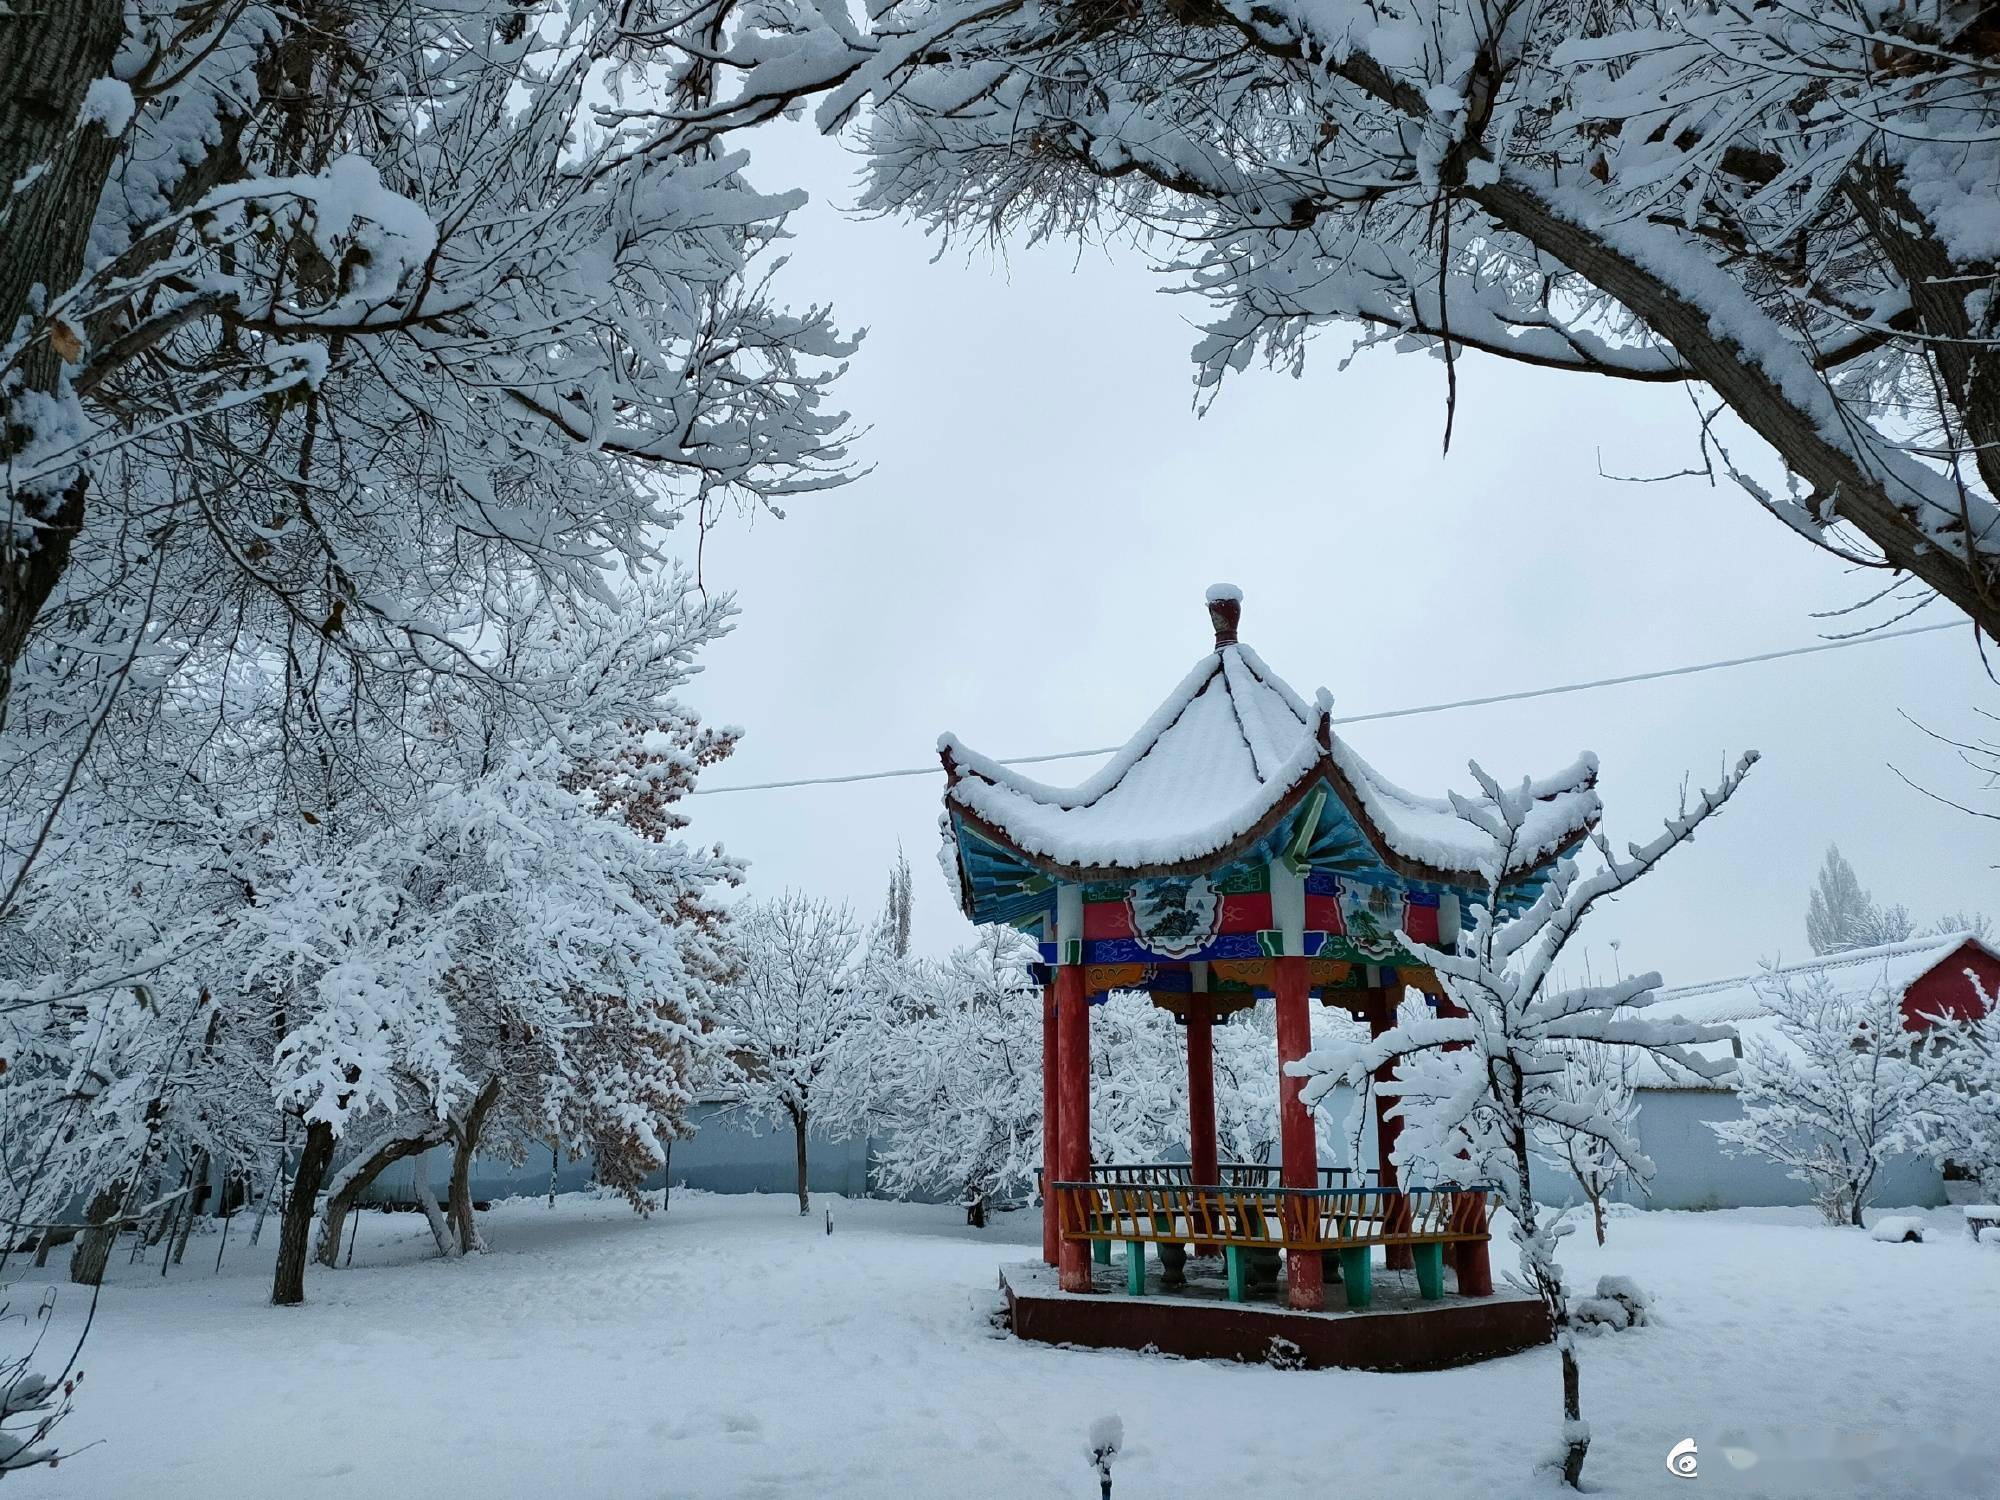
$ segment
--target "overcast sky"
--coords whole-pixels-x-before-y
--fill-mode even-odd
[[[1465,357],[1451,456],[1440,458],[1444,367],[1425,355],[1372,350],[1340,370],[1349,342],[1336,330],[1316,342],[1304,378],[1256,369],[1232,380],[1205,416],[1192,410],[1189,352],[1200,311],[1127,251],[939,249],[911,225],[849,217],[855,161],[833,144],[793,131],[759,144],[752,178],[760,188],[805,185],[815,201],[794,218],[790,298],[833,301],[845,325],[869,332],[839,395],[867,431],[856,453],[874,472],[777,520],[732,521],[708,540],[707,582],[735,592],[743,614],[688,695],[703,716],[747,731],[709,785],[931,765],[941,730],[999,757],[1123,743],[1212,642],[1202,591],[1219,580],[1245,590],[1243,638],[1304,695],[1326,686],[1338,716],[1575,681],[1800,645],[1844,626],[1815,619],[1876,587],[1788,533],[1735,488],[1613,482],[1598,472],[1663,473],[1696,460],[1692,413],[1683,391],[1566,376]],[[1601,756],[1608,829],[1620,840],[1650,837],[1676,805],[1683,773],[1705,783],[1744,748],[1765,754],[1737,801],[1660,871],[1585,929],[1592,958],[1686,982],[1803,954],[1805,893],[1829,841],[1838,842],[1877,899],[1905,901],[1921,921],[1965,905],[1999,914],[1996,828],[1935,805],[1897,780],[1890,763],[1942,791],[1977,798],[1976,779],[1903,717],[1960,736],[1976,730],[1974,707],[1997,708],[1966,630],[1649,684],[1353,727],[1343,735],[1390,780],[1429,795],[1465,785],[1469,757],[1503,778],[1557,769],[1584,748]],[[916,870],[918,944],[940,952],[967,935],[935,865],[941,776],[695,799],[692,832],[750,860],[752,893],[798,886],[875,911],[899,840]],[[1084,759],[1037,768],[1038,778],[1067,785],[1099,764]]]

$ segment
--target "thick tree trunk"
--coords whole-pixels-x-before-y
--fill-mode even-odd
[[[322,1213],[313,1257],[328,1268],[337,1268],[340,1240],[346,1218],[363,1192],[392,1164],[421,1153],[445,1140],[446,1130],[442,1122],[430,1122],[413,1131],[392,1132],[377,1141],[338,1175],[330,1189]]]
[[[108,1186],[99,1190],[87,1208],[85,1216],[88,1226],[77,1237],[69,1264],[69,1279],[75,1284],[93,1286],[100,1285],[118,1230],[123,1204],[123,1189],[117,1186]]]
[[[85,91],[93,81],[109,76],[124,32],[122,0],[66,0],[62,3],[18,7],[0,26],[0,181],[25,185],[8,196],[5,226],[0,228],[0,330],[12,331],[33,314],[38,300],[65,292],[81,273],[89,234],[118,146],[99,123],[75,129]],[[82,521],[88,478],[82,471],[39,494],[5,494],[0,525],[16,539],[0,553],[0,724],[4,724],[13,668],[25,647],[33,622],[58,581]],[[0,460],[24,449],[35,431],[26,419],[35,398],[53,395],[63,382],[64,361],[46,332],[32,343],[19,363],[20,383],[0,395]],[[17,505],[41,525],[24,537],[13,511]]]
[[[461,1255],[486,1249],[477,1227],[469,1187],[470,1168],[486,1118],[500,1091],[500,1080],[497,1076],[488,1080],[473,1101],[462,1120],[453,1124],[454,1154],[447,1204],[448,1219],[455,1239],[457,1253]]]
[[[331,1124],[318,1120],[308,1126],[298,1168],[282,1215],[272,1300],[278,1306],[298,1305],[304,1301],[304,1274],[317,1195],[332,1159],[336,1140]]]
[[[807,1144],[808,1116],[804,1110],[793,1110],[791,1115],[795,1132],[796,1184],[800,1215],[804,1216],[810,1213],[808,1179],[808,1161]]]

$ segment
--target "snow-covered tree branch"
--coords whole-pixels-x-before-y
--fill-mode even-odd
[[[1992,633],[2000,621],[2000,392],[1993,266],[2000,247],[2000,108],[1984,11],[1929,3],[1774,5],[1417,0],[1296,6],[1257,0],[1142,0],[1142,4],[997,5],[879,111],[871,125],[872,205],[949,229],[1079,236],[1141,228],[1214,312],[1195,353],[1203,390],[1260,355],[1297,370],[1310,332],[1334,324],[1445,360],[1449,445],[1453,360],[1468,349],[1543,367],[1634,381],[1699,381],[1779,454],[1798,486],[1779,494],[1722,462],[1753,502],[1811,541],[1915,576]]]
[[[1460,819],[1479,833],[1488,850],[1489,890],[1453,951],[1417,949],[1442,980],[1452,1004],[1447,1015],[1409,1009],[1381,1036],[1315,1050],[1291,1069],[1307,1080],[1303,1096],[1314,1104],[1342,1085],[1391,1097],[1403,1126],[1395,1155],[1399,1166],[1421,1168],[1433,1181],[1490,1183],[1508,1213],[1526,1284],[1548,1308],[1562,1362],[1564,1425],[1554,1464],[1571,1487],[1579,1484],[1591,1436],[1581,1410],[1580,1373],[1558,1243],[1570,1226],[1537,1206],[1531,1170],[1539,1140],[1554,1137],[1586,1141],[1641,1182],[1653,1170],[1606,1089],[1577,1089],[1571,1077],[1568,1052],[1579,1045],[1650,1052],[1706,1078],[1727,1069],[1689,1050],[1692,1044],[1726,1037],[1728,1031],[1645,1014],[1661,979],[1647,972],[1610,984],[1560,988],[1551,979],[1566,946],[1594,905],[1643,879],[1729,801],[1757,758],[1751,753],[1651,841],[1617,854],[1601,834],[1594,839],[1599,866],[1585,875],[1569,859],[1557,862],[1545,887],[1525,909],[1508,909],[1499,882],[1525,839],[1538,800],[1534,786],[1506,787],[1473,766],[1482,794],[1455,799]],[[1377,1070],[1392,1069],[1391,1083],[1376,1084]]]

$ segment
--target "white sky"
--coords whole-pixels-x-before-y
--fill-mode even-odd
[[[1811,614],[1853,603],[1879,585],[1795,538],[1732,486],[1613,483],[1597,470],[1662,473],[1695,462],[1694,422],[1685,392],[1536,371],[1472,355],[1461,361],[1453,452],[1440,459],[1444,366],[1422,355],[1372,351],[1341,372],[1346,338],[1323,334],[1301,379],[1257,369],[1231,380],[1206,416],[1191,410],[1194,300],[1176,296],[1129,251],[938,249],[910,224],[848,217],[855,160],[832,144],[794,130],[758,143],[753,182],[810,189],[784,279],[792,301],[832,300],[844,325],[869,332],[839,397],[869,429],[856,452],[875,472],[775,520],[733,521],[708,539],[707,582],[735,592],[743,614],[688,695],[708,720],[742,725],[746,739],[708,785],[932,764],[941,730],[1000,757],[1122,743],[1212,642],[1201,595],[1216,580],[1245,589],[1243,638],[1304,695],[1327,686],[1339,715],[1528,688],[1807,644],[1828,629]],[[1878,899],[1905,901],[1921,921],[1969,905],[2000,915],[1995,827],[1940,807],[1898,781],[1889,764],[1962,799],[1980,794],[1974,775],[1903,717],[1963,738],[1999,703],[1966,633],[1954,631],[1690,678],[1352,728],[1345,736],[1389,778],[1422,793],[1465,785],[1468,757],[1504,778],[1556,769],[1586,747],[1601,755],[1608,830],[1619,840],[1650,837],[1675,806],[1684,771],[1704,784],[1745,747],[1766,756],[1734,804],[1667,865],[1586,929],[1591,957],[1686,982],[1803,954],[1805,893],[1829,840],[1837,841]],[[692,832],[750,860],[752,894],[799,886],[875,911],[899,839],[916,870],[918,944],[939,951],[966,936],[934,863],[941,776],[694,799]],[[1098,762],[1071,760],[1034,772],[1056,784],[1082,779]]]

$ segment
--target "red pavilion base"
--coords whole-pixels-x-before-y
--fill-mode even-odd
[[[1284,1306],[1281,1281],[1273,1304],[1230,1303],[1222,1285],[1192,1273],[1188,1284],[1165,1295],[1129,1296],[1121,1269],[1095,1267],[1095,1294],[1062,1293],[1055,1270],[1040,1263],[1003,1266],[999,1278],[1015,1336],[1048,1344],[1150,1351],[1187,1358],[1278,1364],[1295,1369],[1344,1368],[1389,1372],[1435,1370],[1519,1353],[1548,1342],[1553,1335],[1545,1308],[1538,1300],[1511,1294],[1430,1302],[1403,1298],[1378,1280],[1376,1305],[1361,1311],[1294,1312]]]

